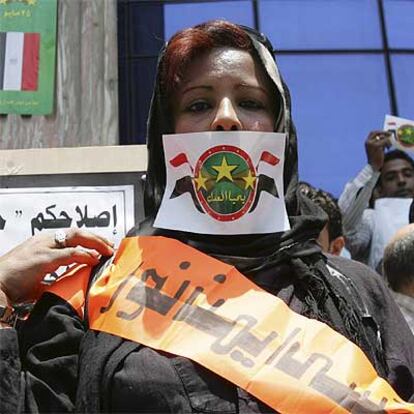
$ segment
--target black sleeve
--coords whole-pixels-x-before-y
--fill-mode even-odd
[[[29,319],[19,328],[18,343],[16,331],[11,329],[5,329],[0,332],[1,346],[1,389],[1,413],[40,412],[69,412],[74,410],[77,382],[78,356],[79,346],[84,334],[84,326],[81,319],[70,305],[60,298],[50,293],[46,293],[39,301],[33,310]]]
[[[19,351],[17,339],[17,333],[15,329],[7,328],[0,330],[0,413],[16,413],[18,409],[20,376],[21,366],[19,356]]]
[[[379,328],[384,355],[387,365],[388,373],[386,378],[389,383],[399,395],[402,398],[407,401],[414,395],[414,337],[407,323],[402,315],[382,277],[368,267],[360,263],[342,258],[334,258],[329,255],[329,260],[334,266],[334,267],[348,275],[356,285],[361,296]]]
[[[407,401],[414,395],[414,337],[409,327],[400,310],[392,297],[390,292],[383,281],[377,276],[377,288],[374,287],[372,293],[374,305],[374,315],[377,315],[378,321],[381,331],[383,347],[385,351],[385,357],[388,367],[388,381],[402,398]]]

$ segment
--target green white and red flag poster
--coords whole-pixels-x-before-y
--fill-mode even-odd
[[[57,0],[0,0],[0,114],[17,114],[46,115],[53,112],[53,105],[55,78],[56,30]]]

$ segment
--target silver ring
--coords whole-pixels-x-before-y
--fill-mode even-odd
[[[65,231],[60,229],[56,231],[54,237],[55,243],[57,248],[64,248],[66,247],[67,235]]]

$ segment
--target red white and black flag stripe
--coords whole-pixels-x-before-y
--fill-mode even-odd
[[[38,87],[39,60],[40,40],[40,33],[10,32],[0,32],[0,90],[17,91],[36,91]]]

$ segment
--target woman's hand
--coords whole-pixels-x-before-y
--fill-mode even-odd
[[[37,297],[41,282],[45,275],[55,271],[61,266],[69,265],[74,263],[96,265],[99,261],[100,256],[109,256],[113,254],[113,244],[104,238],[76,228],[72,228],[66,231],[66,237],[65,246],[58,244],[53,233],[42,233],[34,236],[17,246],[0,258],[0,288],[7,297],[10,303],[19,303],[31,300]]]

